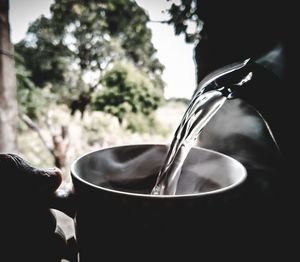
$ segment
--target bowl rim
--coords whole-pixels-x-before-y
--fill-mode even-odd
[[[70,169],[71,177],[74,178],[82,183],[91,187],[120,195],[133,196],[137,197],[152,198],[187,198],[201,196],[201,197],[206,196],[218,194],[234,189],[245,181],[247,176],[247,171],[244,165],[236,159],[232,157],[214,150],[209,149],[198,146],[191,147],[194,149],[204,151],[215,154],[228,159],[237,166],[241,169],[240,178],[235,182],[225,187],[218,189],[204,192],[187,194],[173,195],[157,195],[127,192],[119,190],[111,189],[105,187],[99,186],[87,181],[79,176],[76,171],[76,164],[82,159],[100,151],[110,150],[113,149],[129,147],[150,146],[167,146],[168,148],[169,144],[159,143],[136,143],[134,144],[125,144],[112,146],[94,150],[88,152],[76,158],[72,163]]]

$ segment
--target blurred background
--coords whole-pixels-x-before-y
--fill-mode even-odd
[[[51,0],[10,1],[1,0],[2,15],[6,17],[9,30],[5,35],[3,26],[1,30],[2,46],[0,67],[6,72],[1,81],[4,92],[0,94],[1,117],[0,122],[0,152],[16,152],[34,165],[47,167],[54,165],[64,170],[65,179],[69,179],[69,165],[75,158],[89,151],[113,145],[136,143],[169,143],[196,86],[196,69],[194,61],[194,48],[196,44],[196,32],[200,24],[191,19],[184,20],[180,13],[187,17],[192,16],[194,5],[192,1],[142,0],[133,1],[125,0],[88,1],[72,0],[55,1]]]

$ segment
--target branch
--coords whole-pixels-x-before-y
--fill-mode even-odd
[[[30,117],[25,114],[22,114],[20,117],[23,122],[31,129],[36,132],[44,145],[50,153],[54,156],[54,151],[47,143],[45,139],[41,133],[39,127],[33,121]]]

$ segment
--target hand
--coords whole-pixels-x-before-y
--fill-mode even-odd
[[[44,197],[51,194],[58,188],[62,181],[62,173],[60,169],[56,168],[40,168],[34,167],[26,162],[24,159],[17,155],[13,154],[0,154],[0,168],[4,182],[11,183],[19,190],[23,193],[27,193],[29,195],[33,195],[38,198],[39,197]]]
[[[19,156],[14,154],[0,154],[0,168],[1,176],[0,203],[2,208],[0,225],[5,225],[2,233],[5,245],[4,252],[9,252],[7,257],[11,261],[42,261],[53,262],[60,261],[63,255],[66,244],[65,236],[57,225],[55,215],[49,208],[48,200],[60,185],[62,181],[62,172],[57,168],[40,168],[32,166]]]

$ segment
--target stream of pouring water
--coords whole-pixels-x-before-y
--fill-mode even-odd
[[[238,88],[251,79],[253,72],[249,72],[241,78],[240,78],[238,82],[227,85],[218,85],[216,82],[217,79],[228,74],[239,70],[246,66],[249,61],[249,59],[242,62],[231,64],[213,72],[202,80],[193,96],[183,117],[179,125],[176,130],[171,143],[164,163],[157,177],[156,183],[151,192],[154,195],[173,195],[176,193],[177,183],[181,172],[181,168],[190,150],[195,144],[200,133],[209,121],[217,112],[222,106],[226,100],[234,97],[235,88]]]

